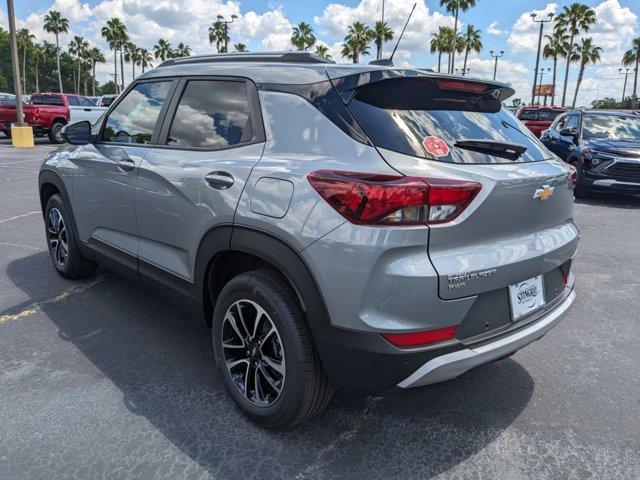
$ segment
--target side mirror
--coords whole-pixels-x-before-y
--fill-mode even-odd
[[[89,121],[79,121],[65,126],[61,132],[64,140],[68,143],[74,145],[85,145],[91,142],[91,125]]]
[[[562,136],[564,136],[573,137],[574,139],[575,140],[577,136],[577,132],[575,129],[569,128],[565,128],[561,130],[560,130],[559,134]]]

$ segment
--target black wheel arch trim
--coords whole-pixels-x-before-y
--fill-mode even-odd
[[[78,232],[74,213],[70,197],[63,180],[57,172],[47,169],[42,169],[39,175],[38,182],[38,192],[44,221],[46,205],[43,201],[42,192],[44,185],[49,184],[53,185],[58,190],[64,201],[67,212],[71,218],[71,226],[76,239],[80,239]]]

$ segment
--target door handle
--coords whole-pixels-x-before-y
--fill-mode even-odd
[[[205,180],[210,187],[212,188],[221,190],[230,188],[234,182],[233,177],[229,173],[221,171],[215,171],[217,172],[212,172],[205,175]]]
[[[135,168],[135,162],[132,160],[128,158],[123,158],[125,159],[118,160],[117,163],[118,167],[122,170],[126,172],[130,172],[134,170]]]
[[[90,109],[92,108],[84,108],[84,111],[89,112],[93,111]]]

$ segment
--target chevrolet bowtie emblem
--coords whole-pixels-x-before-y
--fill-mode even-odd
[[[548,185],[544,185],[540,187],[542,188],[538,188],[535,192],[533,196],[534,199],[538,199],[542,201],[547,200],[554,194],[555,187],[552,187]]]

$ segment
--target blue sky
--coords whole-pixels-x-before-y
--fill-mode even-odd
[[[340,43],[348,25],[358,19],[370,24],[379,18],[382,0],[312,1],[245,0],[241,1],[206,0],[15,0],[19,26],[30,28],[40,39],[50,39],[41,29],[42,17],[51,7],[60,10],[71,20],[72,33],[83,35],[93,44],[108,50],[99,34],[99,28],[109,16],[119,16],[128,26],[133,42],[150,49],[160,37],[169,39],[174,45],[181,41],[190,44],[196,53],[205,53],[213,51],[207,40],[207,27],[219,12],[228,16],[234,13],[240,17],[231,29],[232,42],[239,41],[247,44],[251,51],[291,48],[288,40],[292,27],[300,21],[310,22],[318,40],[326,44],[337,61],[344,61],[339,58]],[[520,97],[526,98],[531,86],[538,32],[527,16],[532,11],[557,11],[572,2],[564,1],[508,0],[477,0],[477,6],[461,15],[463,25],[472,24],[482,31],[484,50],[470,59],[471,75],[486,77],[492,74],[493,65],[489,55],[490,50],[505,50],[498,72],[499,79],[512,83]],[[639,36],[640,0],[585,0],[584,3],[596,9],[599,22],[588,35],[604,48],[603,62],[595,67],[588,67],[578,103],[587,104],[596,97],[621,96],[622,78],[618,73],[620,58],[634,36]],[[418,7],[397,54],[397,63],[404,66],[433,67],[438,59],[427,51],[430,34],[453,21],[435,0],[417,0]],[[386,0],[386,18],[398,34],[414,0]],[[6,24],[6,3],[0,2],[0,24]],[[111,68],[108,63],[99,69],[99,75],[105,79]],[[578,69],[574,67],[570,76],[570,92]],[[542,67],[551,67],[551,63],[543,60]]]

